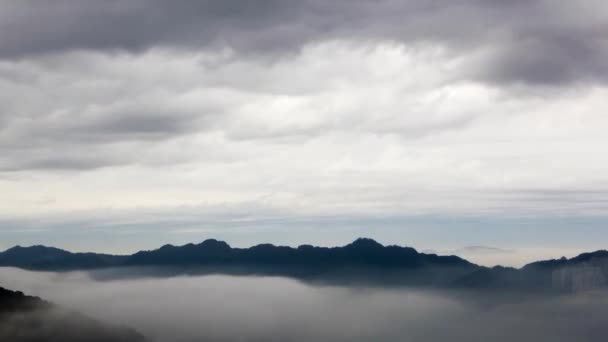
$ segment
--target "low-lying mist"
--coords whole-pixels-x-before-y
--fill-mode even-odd
[[[115,325],[105,325],[73,311],[69,311],[58,308],[29,310],[0,315],[0,341],[21,342],[80,342],[84,341],[91,342],[143,342],[145,337],[131,329]]]
[[[427,291],[408,289],[357,288],[312,286],[285,278],[263,277],[207,276],[95,281],[85,272],[58,273],[32,272],[10,268],[0,268],[0,286],[18,290],[47,299],[66,308],[77,310],[89,316],[111,324],[126,325],[136,329],[150,340],[162,342],[193,341],[423,341],[604,341],[608,331],[605,319],[608,313],[608,297],[605,292],[592,292],[574,295],[554,296],[508,296],[490,292],[474,293]]]

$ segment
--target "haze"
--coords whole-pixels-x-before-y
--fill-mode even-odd
[[[534,296],[507,296],[495,293],[437,292],[412,289],[389,290],[377,288],[317,287],[282,278],[268,278],[217,276],[137,279],[125,281],[94,282],[86,273],[40,273],[4,268],[0,272],[0,283],[48,298],[68,308],[75,309],[106,322],[129,325],[156,341],[364,341],[574,341],[603,341],[608,331],[603,319],[608,312],[608,296],[602,291],[559,297],[538,295]]]

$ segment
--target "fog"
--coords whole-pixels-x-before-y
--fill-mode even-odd
[[[0,341],[21,342],[79,342],[83,341],[92,342],[144,342],[143,336],[128,328],[116,325],[105,325],[80,314],[76,312],[56,308],[54,309],[41,309],[24,312],[18,312],[8,315],[0,316]]]
[[[603,292],[591,292],[575,295],[553,296],[520,296],[491,293],[434,292],[408,289],[352,288],[308,285],[291,279],[270,277],[204,276],[97,281],[84,272],[58,273],[32,272],[9,268],[0,268],[0,286],[25,292],[54,302],[68,309],[75,309],[91,317],[111,324],[126,325],[136,329],[152,341],[440,341],[603,341],[608,332],[604,317],[608,312],[608,296]]]

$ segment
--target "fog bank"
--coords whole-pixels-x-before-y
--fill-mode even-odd
[[[0,285],[42,297],[70,309],[75,309],[105,322],[133,327],[153,341],[373,341],[588,341],[603,341],[608,331],[603,319],[608,312],[608,297],[603,293],[587,293],[575,296],[501,299],[488,294],[469,294],[401,289],[372,289],[310,286],[290,279],[222,276],[206,276],[108,281],[94,281],[84,272],[62,273],[32,272],[9,268],[0,268]]]

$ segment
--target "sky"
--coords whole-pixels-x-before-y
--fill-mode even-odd
[[[518,251],[521,260],[544,256],[559,257],[608,245],[608,115],[608,5],[605,1],[477,0],[284,1],[188,0],[56,0],[52,1],[8,0],[0,2],[0,246],[47,244],[74,250],[125,253],[172,243],[198,242],[213,236],[240,247],[258,243],[340,245],[364,235],[385,243],[454,252],[475,245]]]

